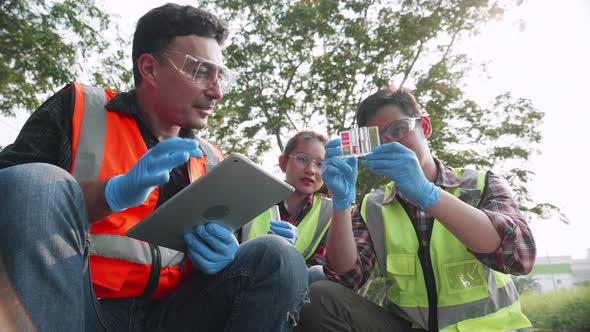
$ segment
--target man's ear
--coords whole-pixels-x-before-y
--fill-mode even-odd
[[[280,155],[279,158],[279,165],[282,172],[286,173],[287,163],[288,160],[287,159],[284,155]]]
[[[432,132],[432,128],[430,120],[428,117],[429,116],[423,115],[425,116],[421,116],[421,121],[420,121],[422,129],[423,132],[426,139],[427,139],[431,136]]]
[[[137,61],[137,67],[141,78],[141,82],[145,82],[145,83],[153,86],[155,83],[155,79],[157,76],[160,65],[158,59],[153,56],[154,55],[147,53],[143,53],[145,54],[140,55]]]

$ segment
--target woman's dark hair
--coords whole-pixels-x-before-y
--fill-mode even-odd
[[[302,142],[307,140],[314,139],[323,144],[327,143],[328,140],[327,137],[317,132],[308,130],[309,131],[301,131],[289,139],[283,151],[283,155],[287,160],[294,149]]]
[[[137,67],[138,58],[143,54],[148,53],[163,53],[175,37],[182,36],[193,35],[214,38],[221,47],[228,36],[228,30],[226,22],[222,19],[204,10],[189,6],[183,6],[169,3],[153,9],[140,18],[137,24],[133,39],[133,44],[132,55],[134,79],[136,88],[142,80]]]

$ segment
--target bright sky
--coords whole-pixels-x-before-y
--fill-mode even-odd
[[[590,30],[590,1],[584,0],[528,0],[521,6],[507,13],[502,21],[491,23],[481,28],[481,34],[461,43],[462,50],[471,56],[475,63],[487,62],[491,78],[473,77],[468,83],[468,91],[471,97],[486,105],[496,96],[510,90],[514,96],[531,99],[536,107],[547,114],[542,128],[543,138],[540,155],[533,158],[527,166],[536,173],[530,188],[537,202],[549,202],[559,206],[571,221],[570,225],[561,224],[557,219],[536,221],[531,226],[536,238],[539,255],[571,255],[575,258],[585,257],[587,248],[590,248],[590,222],[585,214],[585,197],[590,191],[590,182],[585,175],[578,175],[586,166],[588,158],[582,145],[587,145],[588,139],[584,136],[590,119],[590,111],[584,98],[588,94],[590,73],[590,44],[588,37]],[[155,0],[133,1],[97,0],[111,13],[118,14],[123,31],[132,32],[138,18],[150,9],[167,2]],[[13,141],[26,118],[27,114],[20,114],[17,118],[0,118],[0,145],[5,146]],[[527,23],[524,31],[518,30],[520,19]],[[192,3],[187,0],[179,3]]]

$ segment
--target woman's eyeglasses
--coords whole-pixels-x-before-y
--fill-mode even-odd
[[[289,155],[289,157],[294,159],[295,162],[300,168],[305,169],[313,162],[314,166],[321,171],[323,160],[314,159],[309,156],[308,155],[303,153],[298,153],[300,154],[293,155]]]

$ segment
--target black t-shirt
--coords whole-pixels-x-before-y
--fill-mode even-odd
[[[39,162],[52,164],[68,171],[72,160],[72,117],[73,113],[72,100],[72,88],[68,85],[44,102],[30,117],[21,130],[14,143],[5,147],[0,153],[0,169],[16,165]],[[151,148],[159,142],[143,119],[137,103],[135,91],[117,94],[107,105],[108,110],[130,114],[136,121],[147,148]],[[158,202],[158,206],[189,184],[187,165],[185,164],[174,169],[170,174],[170,181],[160,187],[160,196]],[[195,138],[193,131],[182,129],[179,136],[189,138]]]

